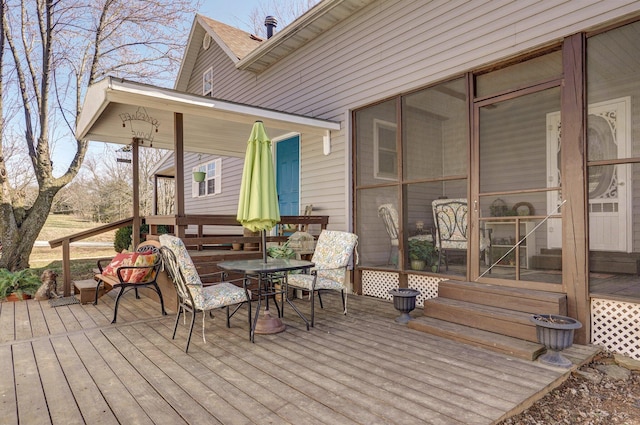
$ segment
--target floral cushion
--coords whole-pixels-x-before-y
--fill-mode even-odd
[[[103,271],[102,275],[114,277],[114,278],[118,279],[117,269],[124,266],[138,266],[142,268],[138,269],[124,269],[121,274],[124,281],[130,283],[135,283],[144,282],[150,278],[153,271],[152,265],[156,262],[157,256],[153,253],[135,253],[121,253],[117,255]]]
[[[199,276],[196,268],[182,240],[174,236],[165,234],[160,236],[160,243],[171,250],[175,256],[182,275],[185,279],[185,283],[193,299],[195,305],[191,307],[198,309],[207,310],[239,303],[247,300],[246,293],[243,288],[238,287],[228,282],[224,282],[203,288],[202,282]]]
[[[204,305],[204,296],[202,292],[202,282],[199,276],[196,268],[183,242],[180,238],[166,234],[162,234],[159,239],[162,246],[165,246],[170,249],[174,254],[183,277],[196,306]]]
[[[312,260],[315,264],[315,268],[311,269],[316,271],[318,277],[315,284],[315,289],[330,289],[343,290],[345,286],[347,266],[357,243],[357,235],[346,232],[323,230],[318,239]],[[289,275],[288,280],[288,284],[293,287],[297,287],[310,290],[314,279],[313,275],[298,274],[300,275]]]

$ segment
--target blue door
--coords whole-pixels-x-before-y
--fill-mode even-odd
[[[299,215],[299,155],[300,149],[299,136],[295,136],[276,143],[276,180],[280,212],[281,215]]]

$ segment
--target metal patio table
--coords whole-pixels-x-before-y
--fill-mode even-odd
[[[245,273],[245,279],[257,280],[257,292],[256,296],[258,301],[256,312],[251,327],[251,339],[253,343],[255,333],[275,333],[283,331],[285,326],[279,318],[283,313],[285,300],[305,323],[309,331],[309,323],[307,319],[291,301],[288,296],[288,273],[297,270],[308,270],[314,266],[314,262],[293,259],[275,258],[268,258],[266,262],[262,259],[237,260],[220,262],[217,267],[225,270]],[[278,312],[278,318],[271,318],[269,312],[269,297],[274,298]],[[281,313],[276,301],[276,295],[283,295],[283,309]],[[260,309],[263,298],[265,302],[265,315],[260,318]],[[269,325],[259,326],[259,320],[271,322]],[[268,328],[269,330],[255,332],[257,328],[262,329]],[[280,288],[275,285],[281,283]]]

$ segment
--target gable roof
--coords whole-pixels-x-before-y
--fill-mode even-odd
[[[324,143],[330,143],[330,132],[341,130],[341,123],[228,101],[110,77],[106,78],[88,87],[82,109],[77,121],[76,136],[81,139],[128,145],[135,136],[152,140],[153,147],[170,150],[174,149],[177,137],[182,138],[185,151],[207,153],[228,156],[243,157],[246,151],[246,141],[256,120],[262,120],[272,139],[292,133],[299,133],[308,137],[314,135]],[[176,114],[182,115],[182,128],[175,128]]]
[[[191,29],[189,38],[174,87],[177,90],[186,91],[188,84],[205,36],[210,36],[212,41],[216,43],[229,57],[231,61],[235,64],[248,54],[259,46],[263,41],[261,38],[239,29],[215,20],[206,17],[202,15],[196,14]]]
[[[251,51],[236,63],[236,68],[260,73],[276,62],[287,56],[300,48],[370,4],[376,0],[323,0],[281,30],[277,32],[270,38]]]

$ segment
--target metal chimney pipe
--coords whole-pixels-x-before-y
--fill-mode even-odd
[[[267,32],[267,39],[272,37],[274,32],[274,30],[277,25],[277,21],[275,17],[271,16],[267,16],[265,19],[265,24]]]

